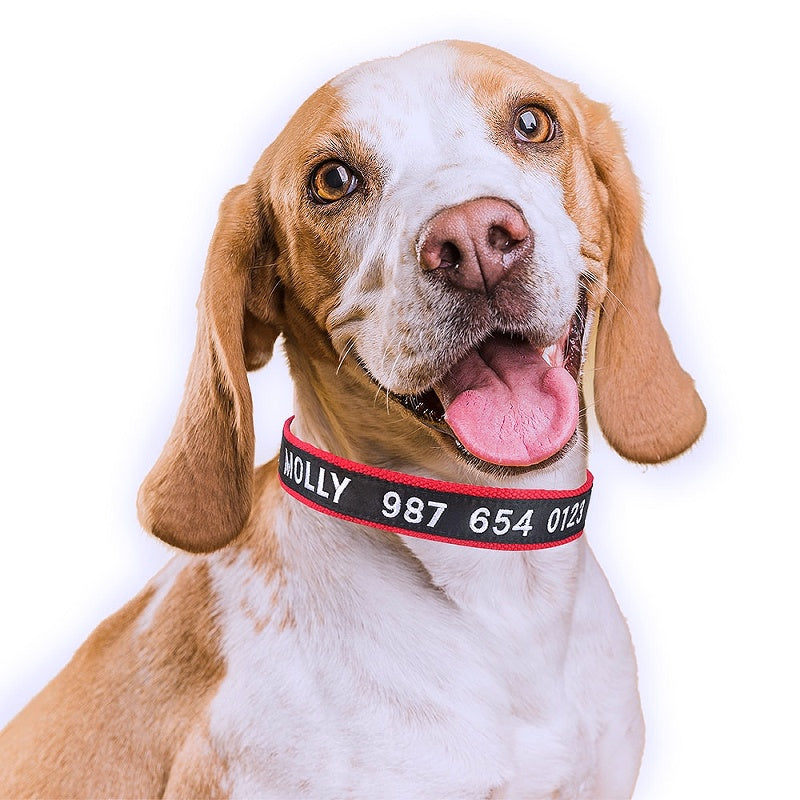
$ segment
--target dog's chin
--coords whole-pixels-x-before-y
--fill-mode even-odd
[[[411,394],[392,392],[389,396],[419,422],[434,432],[441,445],[475,471],[496,476],[510,476],[548,468],[561,459],[574,447],[578,439],[579,389],[587,311],[586,297],[582,293],[566,334],[558,341],[539,348],[528,339],[496,331],[450,367],[445,376],[425,390]]]

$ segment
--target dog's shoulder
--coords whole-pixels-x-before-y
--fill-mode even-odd
[[[205,708],[225,672],[219,648],[219,630],[214,611],[216,602],[206,561],[178,556],[131,601],[99,625],[66,666],[0,734],[0,796],[112,796],[124,791],[141,796],[157,796],[163,791],[169,766],[204,715]]]

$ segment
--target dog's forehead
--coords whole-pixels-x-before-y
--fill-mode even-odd
[[[424,134],[433,135],[437,129],[431,123],[443,125],[456,113],[468,110],[468,101],[464,85],[458,79],[457,68],[458,52],[444,43],[415,49],[400,56],[372,61],[352,68],[335,79],[332,84],[342,97],[344,117],[348,125],[373,142],[400,142],[411,135],[418,140]]]
[[[492,113],[507,108],[507,101],[516,96],[527,96],[544,88],[542,81],[535,81],[533,68],[488,48],[456,42],[440,42],[413,49],[399,56],[365,63],[351,69],[334,79],[331,84],[342,99],[342,114],[347,126],[378,151],[391,157],[406,145],[415,148],[417,156],[429,151],[428,145],[439,149],[466,137],[488,140],[491,134],[489,122]]]
[[[378,159],[386,180],[403,180],[411,174],[441,176],[442,181],[463,180],[463,176],[445,176],[453,168],[462,173],[468,167],[471,179],[480,179],[477,163],[497,176],[509,170],[533,171],[535,165],[516,158],[515,148],[509,144],[515,110],[529,103],[545,105],[559,120],[560,129],[572,132],[577,128],[567,83],[513,56],[487,46],[457,41],[444,41],[418,47],[399,56],[366,62],[343,73],[328,84],[340,101],[337,119],[346,138],[354,138]]]

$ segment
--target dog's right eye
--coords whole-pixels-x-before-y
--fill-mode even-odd
[[[328,204],[340,200],[354,191],[358,184],[357,174],[346,164],[340,161],[327,161],[318,166],[311,175],[310,188],[313,199],[319,203]]]

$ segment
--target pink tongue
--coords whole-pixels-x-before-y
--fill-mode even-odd
[[[528,466],[539,463],[558,452],[568,441],[576,429],[579,407],[576,383],[564,367],[550,367],[528,342],[513,342],[504,338],[493,338],[455,365],[434,389],[445,410],[445,419],[464,447],[475,456],[487,462],[508,466]]]

